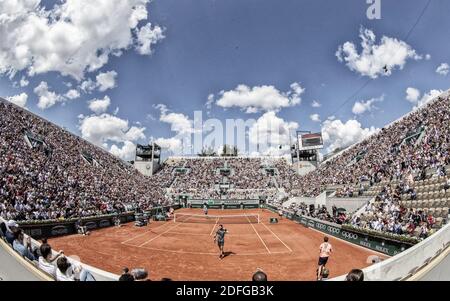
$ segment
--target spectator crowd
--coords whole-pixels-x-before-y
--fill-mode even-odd
[[[237,198],[241,199],[266,198],[274,201],[282,193],[292,196],[315,197],[331,185],[339,186],[336,196],[349,196],[360,195],[369,187],[381,182],[399,181],[399,188],[386,187],[374,203],[367,206],[365,212],[359,216],[349,217],[328,212],[324,207],[313,211],[305,210],[301,205],[294,209],[316,217],[341,223],[349,222],[354,226],[396,233],[407,233],[426,237],[433,230],[434,218],[415,208],[404,208],[399,201],[399,189],[413,186],[415,181],[423,180],[430,176],[426,171],[432,169],[435,176],[447,176],[447,167],[450,163],[450,115],[449,98],[441,96],[375,134],[323,163],[314,171],[302,176],[298,175],[285,159],[226,157],[186,158],[166,162],[160,171],[148,178],[141,175],[130,165],[59,127],[7,102],[0,102],[0,204],[0,216],[7,220],[42,220],[76,218],[127,211],[135,208],[148,209],[156,206],[169,205],[178,195],[187,194],[192,198],[209,199]]]

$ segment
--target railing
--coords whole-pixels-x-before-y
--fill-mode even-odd
[[[450,223],[428,238],[399,254],[382,262],[363,269],[365,280],[374,281],[385,281],[402,280],[412,276],[418,271],[426,266],[436,257],[448,248],[450,243]],[[345,275],[331,279],[335,281],[341,281],[345,279]]]

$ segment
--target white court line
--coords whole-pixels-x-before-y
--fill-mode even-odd
[[[274,232],[263,223],[262,223],[265,228],[266,226],[266,230],[267,228],[279,241],[291,252],[293,252],[291,248],[278,237]]]
[[[213,227],[209,235],[211,236],[216,227],[218,223],[219,218],[216,218],[216,222]]]
[[[200,255],[206,255],[217,256],[217,253],[201,252],[193,252],[177,250],[162,249],[158,248],[148,247],[142,247],[130,244],[125,244],[125,245],[133,247],[151,250],[165,252],[181,254]],[[267,255],[269,254],[265,252],[263,253],[251,253],[233,254],[227,255],[230,256],[254,256]],[[289,252],[273,252],[270,254],[289,254]]]
[[[251,226],[257,235],[264,246],[268,252],[270,255],[271,253],[269,249],[265,243],[262,239],[261,237],[251,222],[248,218],[246,214],[245,215]]]
[[[161,236],[166,233],[173,229],[174,229],[183,224],[184,223],[179,223],[174,226],[161,233],[149,240],[138,246],[141,247],[147,244]],[[186,219],[187,220],[190,218]]]
[[[149,229],[151,230],[145,231],[145,232],[140,234],[125,241],[121,242],[121,244],[125,244],[130,241],[135,239],[136,238],[140,237],[148,233],[153,231],[154,230],[164,226],[164,225],[168,224],[170,224],[166,222],[161,225],[154,228]]]
[[[191,233],[181,232],[171,231],[167,233],[169,234],[182,235],[205,236],[209,236],[212,234],[202,233]],[[243,234],[228,234],[225,236],[230,237],[250,236],[254,236],[254,233],[247,233]]]

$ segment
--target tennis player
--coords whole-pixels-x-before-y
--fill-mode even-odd
[[[228,231],[227,229],[224,229],[223,225],[219,225],[219,229],[216,232],[214,237],[214,241],[215,243],[217,242],[220,252],[219,258],[222,259],[225,257],[224,254],[224,244],[225,234],[229,232]]]
[[[317,280],[322,280],[323,276],[322,274],[329,257],[333,251],[332,246],[328,241],[328,237],[324,236],[324,242],[320,245],[319,250],[319,259],[318,263]]]
[[[206,204],[204,204],[203,209],[204,214],[207,215],[208,215],[208,208]]]

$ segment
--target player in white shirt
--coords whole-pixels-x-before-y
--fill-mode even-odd
[[[329,257],[333,251],[332,246],[328,241],[328,237],[324,236],[324,242],[320,245],[319,250],[319,258],[318,265],[317,280],[322,280],[322,270],[324,269]]]

